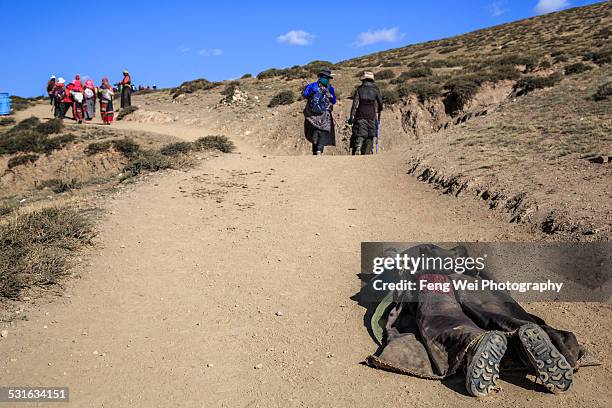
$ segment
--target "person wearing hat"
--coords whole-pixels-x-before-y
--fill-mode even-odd
[[[124,77],[120,83],[121,89],[121,108],[123,109],[131,106],[131,92],[132,94],[131,79],[128,70],[124,70],[123,73]]]
[[[56,77],[55,75],[51,75],[47,85],[47,93],[50,99],[50,104],[53,105],[54,105],[53,94],[54,89],[56,85]]]
[[[312,149],[313,155],[322,155],[325,146],[335,146],[335,126],[332,114],[333,106],[336,102],[336,98],[335,91],[330,81],[333,77],[331,70],[326,68],[319,72],[317,81],[307,85],[303,92],[303,96],[307,101],[304,111],[305,121],[305,137],[312,145]]]
[[[65,87],[65,78],[60,77],[57,81],[52,92],[52,98],[54,106],[54,117],[64,119],[65,115],[71,104],[70,97]]]
[[[368,155],[373,153],[373,143],[376,136],[376,130],[380,119],[380,115],[383,109],[383,99],[380,91],[374,82],[374,73],[367,71],[361,76],[362,84],[357,89],[354,94],[352,107],[348,123],[353,126],[350,146],[352,150],[352,155],[360,154],[363,155]]]

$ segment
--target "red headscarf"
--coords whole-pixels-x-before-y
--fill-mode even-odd
[[[87,79],[85,82],[85,87],[94,90],[95,88],[95,86],[92,80],[91,79]]]
[[[76,90],[83,90],[83,88],[82,84],[80,80],[80,75],[76,75],[75,78],[72,83],[73,87],[72,88]]]

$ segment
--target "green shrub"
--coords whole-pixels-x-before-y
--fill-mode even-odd
[[[531,76],[525,77],[518,81],[514,88],[517,95],[520,96],[527,94],[535,90],[554,86],[559,82],[560,82],[562,78],[560,74],[556,73],[546,77],[541,77]]]
[[[417,78],[422,78],[427,77],[433,75],[433,71],[430,67],[420,66],[421,67],[416,67],[408,71],[402,72],[398,77],[390,82],[394,84],[399,84],[405,82],[410,79]]]
[[[311,74],[314,75],[318,74],[322,69],[327,68],[332,69],[334,65],[332,62],[323,60],[314,60],[305,65],[304,66],[303,68]]]
[[[378,80],[386,80],[395,78],[396,75],[394,71],[390,69],[385,69],[375,73],[375,78]]]
[[[7,165],[9,170],[10,169],[11,169],[18,166],[23,165],[30,163],[32,163],[38,160],[39,156],[35,154],[27,154],[25,155],[21,155],[13,157],[9,160]]]
[[[8,126],[13,125],[17,122],[16,121],[14,118],[9,117],[5,117],[0,119],[0,127]]]
[[[193,143],[195,149],[200,150],[218,150],[225,153],[230,153],[234,151],[235,147],[234,143],[225,136],[219,135],[221,136],[208,136],[199,138]]]
[[[158,151],[152,150],[138,150],[135,154],[131,156],[129,162],[124,168],[124,172],[128,173],[133,176],[146,172],[154,172],[169,168],[173,165],[167,156],[165,156]]]
[[[400,101],[400,98],[398,90],[393,88],[386,88],[381,90],[381,92],[383,99],[383,103],[387,105],[391,105],[395,104]]]
[[[76,136],[69,134],[61,135],[53,138],[49,138],[44,141],[40,150],[32,150],[34,151],[46,153],[48,154],[55,150],[59,150],[68,144],[76,139]]]
[[[582,63],[578,62],[578,63],[571,64],[565,67],[565,74],[568,75],[572,75],[581,73],[592,70],[593,68],[592,66]]]
[[[89,156],[99,153],[104,152],[109,150],[112,145],[113,144],[109,141],[106,141],[102,142],[95,142],[91,143],[84,149],[84,153]]]
[[[123,139],[113,140],[112,145],[117,151],[121,153],[125,156],[129,158],[135,156],[140,150],[140,146],[135,142],[132,139],[126,138]]]
[[[182,83],[179,87],[173,89],[171,92],[173,99],[183,94],[188,94],[193,93],[200,90],[207,90],[212,89],[220,85],[220,82],[211,82],[202,78]]]
[[[127,116],[138,110],[138,107],[136,106],[130,106],[126,108],[120,110],[119,114],[117,116],[117,120],[122,120]]]
[[[242,79],[252,78],[252,74],[248,73],[244,74],[241,78]]]
[[[36,131],[42,134],[54,134],[59,133],[63,130],[64,126],[63,121],[58,118],[54,118],[56,119],[51,119],[46,122],[38,124],[36,127]]]
[[[479,87],[479,84],[466,78],[459,78],[448,82],[443,86],[448,92],[445,98],[444,103],[449,113],[454,113],[462,110],[469,101],[471,101],[478,91]]]
[[[438,85],[434,83],[427,81],[420,81],[409,84],[400,85],[398,89],[399,96],[403,98],[407,97],[411,95],[415,95],[422,103],[430,99],[441,96],[442,92],[442,88]]]
[[[49,138],[47,133],[41,133],[41,125],[45,125],[43,129],[46,132],[55,130],[58,123],[54,120],[49,120],[50,124],[41,124],[37,118],[31,117],[20,122],[12,128],[0,135],[0,154],[12,154],[21,152],[26,153],[30,152],[37,153],[49,153],[54,150],[59,149],[76,138],[72,135],[63,135],[53,138]]]
[[[612,82],[608,82],[600,86],[596,92],[593,97],[595,101],[600,101],[609,99],[612,95]]]
[[[187,142],[177,142],[166,145],[159,150],[161,154],[167,156],[174,156],[180,154],[186,154],[191,151],[193,147],[191,143]]]
[[[268,105],[268,107],[273,107],[281,105],[288,105],[294,102],[295,100],[295,95],[293,91],[291,90],[284,90],[275,95],[271,100]]]
[[[589,60],[598,65],[603,65],[612,63],[612,48],[608,48],[606,49],[597,51],[586,54],[584,57],[585,60]]]

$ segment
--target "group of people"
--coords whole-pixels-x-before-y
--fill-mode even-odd
[[[54,110],[54,117],[64,119],[69,109],[72,108],[73,119],[80,124],[84,121],[90,121],[94,119],[96,112],[96,102],[99,101],[101,118],[103,123],[109,125],[112,123],[114,116],[113,102],[115,89],[106,77],[102,78],[102,84],[97,87],[91,79],[87,79],[83,85],[80,76],[76,75],[73,81],[67,84],[65,79],[61,77],[57,78],[53,74],[47,84],[47,92]],[[125,108],[131,106],[131,96],[132,90],[130,74],[126,69],[123,72],[123,78],[119,85],[121,94],[121,108]]]
[[[331,84],[333,77],[331,70],[325,67],[318,74],[318,80],[307,85],[303,92],[303,96],[307,101],[304,111],[305,121],[305,137],[312,145],[312,155],[322,155],[326,146],[335,146],[335,126],[332,112],[337,100],[334,88]],[[350,116],[347,121],[352,127],[352,134],[350,145],[352,154],[368,155],[373,153],[374,141],[377,136],[378,127],[380,122],[380,116],[383,109],[383,99],[380,91],[375,84],[375,75],[367,70],[361,77],[362,83],[354,93]]]

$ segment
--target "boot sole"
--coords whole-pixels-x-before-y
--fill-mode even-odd
[[[549,337],[541,327],[535,324],[523,325],[519,330],[519,337],[524,349],[537,373],[538,378],[549,391],[553,393],[561,393],[567,391],[571,386],[573,379],[573,370],[565,358],[552,343]]]
[[[501,360],[505,353],[507,348],[507,339],[501,332],[493,331],[486,334],[478,346],[470,363],[467,368],[466,375],[466,388],[469,394],[476,397],[483,397],[487,395],[497,387],[497,381],[499,378]]]

